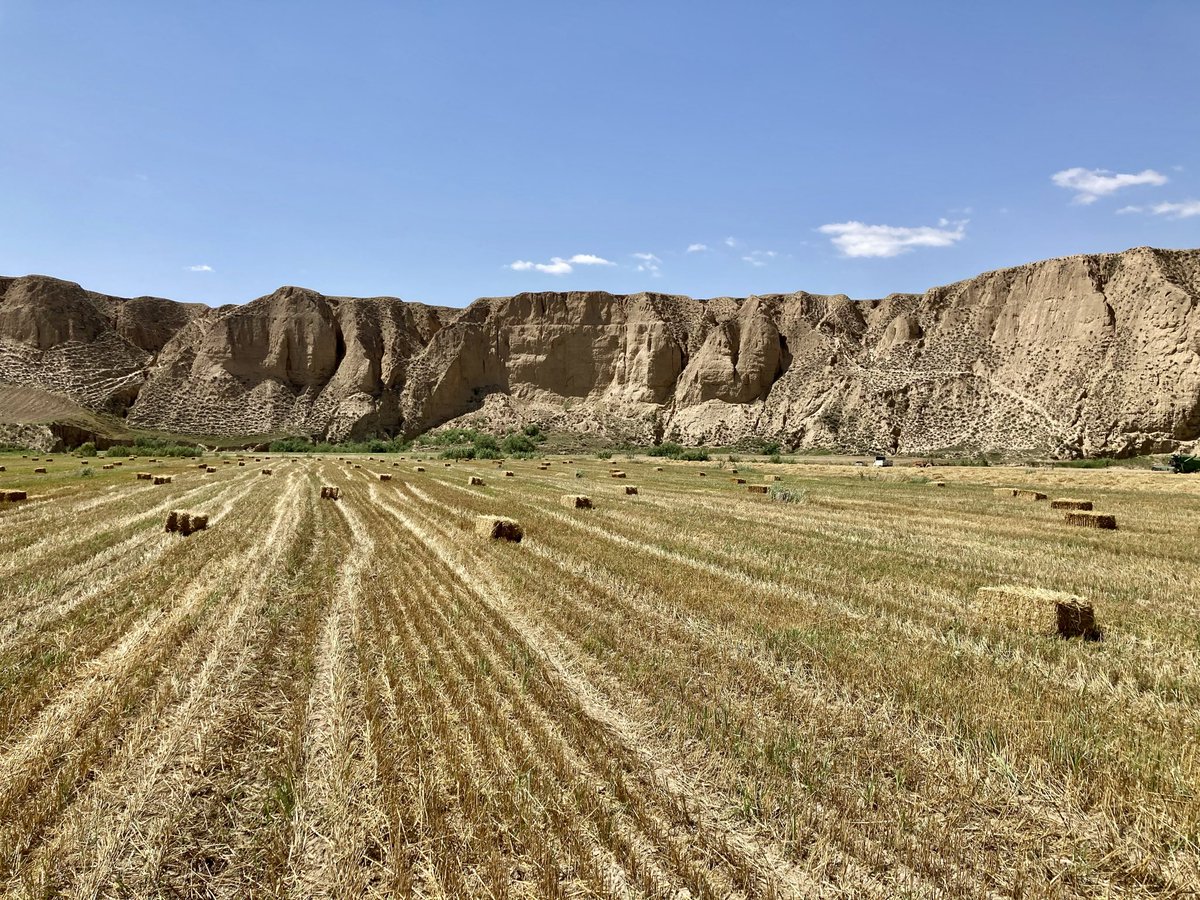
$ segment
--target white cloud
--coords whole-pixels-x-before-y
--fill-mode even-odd
[[[944,247],[952,245],[965,237],[966,220],[949,223],[943,219],[941,227],[907,227],[883,225],[870,225],[856,221],[826,224],[817,230],[831,236],[832,243],[847,257],[892,257],[906,253],[917,247]]]
[[[709,248],[706,244],[700,243],[693,243],[688,245],[686,252],[689,253],[705,252],[709,250]]]
[[[1174,219],[1180,219],[1200,216],[1200,200],[1189,200],[1181,202],[1162,202],[1148,206],[1127,206],[1117,210],[1118,214],[1137,213],[1149,213]]]
[[[739,240],[732,236],[729,236],[724,239],[723,243],[728,247],[733,248],[739,246],[740,242]]]
[[[197,265],[186,266],[186,271],[197,272],[210,272],[214,271],[210,265],[204,264]]]
[[[756,250],[742,256],[742,260],[756,267],[762,267],[766,266],[768,261],[778,256],[777,251],[768,251]]]
[[[640,261],[636,267],[636,271],[641,272],[648,272],[654,277],[659,277],[661,274],[660,269],[661,259],[652,253],[646,252],[632,253],[632,256]]]
[[[552,257],[549,263],[537,263],[526,260],[517,260],[506,267],[515,271],[537,271],[544,274],[563,275],[571,273],[576,265],[598,265],[611,266],[616,264],[594,254],[576,254],[568,259],[560,257]]]
[[[1168,178],[1155,170],[1147,169],[1137,173],[1116,173],[1101,169],[1088,170],[1081,167],[1074,167],[1052,174],[1052,180],[1055,185],[1076,192],[1073,202],[1087,205],[1124,187],[1143,185],[1159,186],[1167,183]]]

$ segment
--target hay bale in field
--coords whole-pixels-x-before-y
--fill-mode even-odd
[[[587,495],[563,495],[560,499],[560,504],[569,508],[582,509],[590,509],[595,508],[592,501]]]
[[[380,473],[378,477],[381,482],[388,482],[392,480],[392,475],[387,473]]]
[[[992,493],[996,496],[1008,498],[1015,497],[1017,493],[1017,489],[1011,488],[994,488]]]
[[[263,468],[265,469],[261,469],[260,474],[264,476],[270,476],[273,474],[273,470],[268,468]]]
[[[501,540],[519,543],[523,538],[523,529],[517,521],[503,517],[487,515],[480,515],[475,518],[475,529],[477,534],[491,540]]]
[[[504,477],[515,477],[515,473],[514,472],[510,470],[506,470],[504,473]]]
[[[352,467],[356,470],[361,470],[362,466],[358,464],[356,464]]]
[[[664,467],[660,466],[655,466],[654,471],[658,472],[662,472],[664,471]]]
[[[115,467],[111,464],[106,464],[102,466],[103,471],[104,470],[111,470]],[[2,467],[0,467],[0,471],[2,471]]]
[[[452,467],[452,463],[448,462],[447,462],[443,464],[447,468]]]
[[[472,475],[468,477],[467,482],[468,486],[483,486],[485,483],[481,477]]]
[[[47,472],[46,467],[37,467],[32,471],[36,474],[46,474]]]
[[[1013,496],[1017,499],[1027,501],[1043,501],[1047,499],[1047,494],[1033,490],[1019,489],[1014,491]]]
[[[1094,640],[1102,635],[1096,626],[1093,606],[1077,595],[1040,588],[1002,585],[980,588],[976,597],[976,613],[985,621],[1000,623],[1016,629],[1067,638],[1078,637]]]
[[[945,481],[930,481],[930,486],[941,488],[945,487]]]
[[[221,461],[223,465],[232,465],[234,461],[226,459]]]
[[[773,483],[781,481],[781,476],[774,474],[769,475],[765,476],[765,482]]]
[[[6,467],[2,465],[0,465],[0,473],[1,473],[6,471]]]
[[[629,496],[638,495],[639,493],[637,486],[625,486],[624,491],[625,495]]]
[[[1066,512],[1065,520],[1067,524],[1077,526],[1108,530],[1117,530],[1116,516],[1109,514],[1104,514],[1086,511]]]
[[[610,471],[610,477],[616,479],[625,479],[628,475],[623,471]]]
[[[213,474],[217,472],[217,471],[216,467],[208,466],[210,467],[206,467],[206,473],[209,474]]]
[[[11,503],[24,501],[28,499],[27,491],[22,490],[9,490],[5,491],[0,491],[0,500]]]
[[[759,494],[766,494],[769,492],[769,488],[765,485],[749,485],[747,488],[748,493]]]
[[[116,462],[112,464],[117,467],[121,467],[123,466],[123,462],[119,461]]]
[[[1051,507],[1052,509],[1089,511],[1093,509],[1093,501],[1068,498],[1059,498],[1051,501]]]
[[[81,460],[80,463],[81,465],[85,466],[89,465],[89,461],[87,460]]]
[[[324,486],[321,488],[320,497],[321,499],[338,500],[340,499],[340,488],[333,486]]]
[[[207,463],[200,463],[198,466],[199,469],[204,470],[208,469],[209,467]]]
[[[415,466],[414,471],[418,473],[423,473],[426,471],[425,467],[421,466]]]
[[[176,511],[168,511],[164,530],[169,533],[173,533],[180,530],[180,520],[181,514]]]
[[[209,515],[192,514],[189,518],[189,524],[191,532],[206,530],[209,520]]]
[[[730,479],[732,483],[740,485],[746,484],[746,479],[737,477]]]
[[[159,461],[159,460],[155,458],[152,458],[147,461],[152,464],[160,462]]]
[[[237,463],[238,467],[245,467],[245,463],[244,461],[240,461]]]
[[[154,474],[147,472],[139,472],[135,474],[135,480],[152,480]]]
[[[699,478],[700,477],[707,477],[707,473],[702,471],[698,473]]]
[[[157,486],[171,484],[173,480],[173,476],[167,476],[155,475],[152,480],[152,485]]]
[[[731,467],[729,470],[730,474],[735,474],[733,475],[739,474],[739,470],[735,467]]]

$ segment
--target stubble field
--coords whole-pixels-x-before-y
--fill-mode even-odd
[[[1198,622],[1200,487],[1194,479],[1137,472],[936,468],[937,488],[908,471],[829,466],[741,467],[618,459],[622,480],[603,461],[474,463],[326,457],[223,462],[127,461],[118,469],[3,457],[0,489],[28,489],[29,501],[0,504],[0,893],[21,896],[412,896],[425,897],[1190,896],[1200,882],[1200,626]],[[1000,584],[1068,590],[1094,602],[1103,641],[1060,640],[983,615],[976,590]],[[1117,532],[1071,527],[1049,505],[996,496],[999,485],[1090,499],[1120,522]],[[489,542],[473,532],[476,514],[511,515],[526,529],[522,543]],[[185,538],[162,530],[169,509],[210,515],[208,529]],[[790,503],[746,491],[777,474]],[[595,510],[567,509],[558,501],[562,494],[589,494]],[[175,475],[171,485],[134,480],[140,470]],[[320,500],[323,485],[340,487],[341,500]]]

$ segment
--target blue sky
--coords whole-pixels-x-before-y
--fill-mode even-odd
[[[108,293],[241,303],[288,283],[349,295],[388,295],[450,305],[526,290],[651,290],[709,296],[804,290],[863,298],[912,291],[1038,258],[1139,246],[1200,247],[1200,2],[917,3],[681,2],[183,2],[0,0],[0,274],[53,274]]]

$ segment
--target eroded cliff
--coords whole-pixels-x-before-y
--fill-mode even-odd
[[[867,301],[803,293],[703,300],[661,294],[539,293],[478,300],[462,311],[387,298],[336,298],[289,286],[245,305],[214,308],[151,298],[126,300],[90,293],[73,284],[39,276],[0,280],[0,382],[52,390],[90,408],[125,415],[132,426],[193,434],[305,434],[336,439],[378,433],[416,433],[454,420],[505,429],[531,420],[550,427],[599,432],[621,440],[725,444],[754,435],[796,447],[821,446],[920,452],[949,448],[1123,454],[1171,449],[1200,437],[1200,251],[1137,249],[1123,253],[1061,258],[998,271],[924,293]]]

